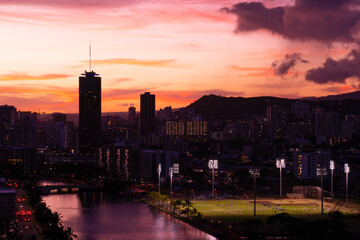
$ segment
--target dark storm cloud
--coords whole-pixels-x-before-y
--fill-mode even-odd
[[[286,54],[285,58],[281,60],[277,60],[272,63],[272,67],[274,70],[275,75],[282,76],[283,76],[288,73],[288,71],[298,63],[308,63],[308,61],[307,61],[302,58],[300,53],[293,53],[291,54]]]
[[[248,3],[246,2],[244,3],[240,3],[235,5],[231,8],[223,8],[222,10],[228,13],[234,14],[238,17],[237,22],[236,32],[252,31],[260,29],[267,29],[275,33],[281,34],[283,31],[283,22],[282,18],[284,14],[284,8],[280,7],[268,9],[262,3],[258,2],[252,2]]]
[[[346,79],[352,77],[360,79],[360,50],[352,50],[347,56],[339,60],[335,60],[330,57],[328,57],[322,66],[308,70],[305,76],[306,80],[312,81],[316,83],[323,84],[331,82],[341,83],[345,83]]]
[[[275,34],[278,34],[288,39],[305,41],[306,40],[313,40],[330,43],[335,41],[340,42],[354,42],[355,36],[359,29],[360,11],[355,7],[359,5],[359,0],[296,0],[293,6],[278,7],[272,8],[266,8],[261,2],[249,2],[239,3],[229,8],[222,8],[224,12],[237,16],[237,23],[235,33],[246,32],[264,29],[268,30]]]

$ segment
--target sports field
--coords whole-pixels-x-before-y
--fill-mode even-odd
[[[218,200],[192,200],[193,205],[203,216],[203,217],[216,224],[215,226],[228,226],[229,228],[237,226],[241,226],[249,220],[257,220],[258,217],[262,223],[266,223],[269,216],[280,213],[287,213],[297,218],[304,218],[307,220],[312,221],[328,219],[326,215],[322,215],[321,214],[321,201],[316,199],[270,199],[263,198],[257,199],[256,212],[256,217],[253,216],[254,212],[253,200],[228,199]],[[360,219],[358,214],[360,213],[360,205],[356,204],[350,204],[346,207],[343,201],[333,201],[332,203],[324,202],[324,213],[327,214],[329,211],[340,210],[344,215],[344,223],[348,225],[351,232],[360,237]],[[271,235],[278,234],[278,229],[270,224],[260,224],[257,228],[263,235]]]
[[[256,206],[256,214],[259,216],[268,216],[284,212],[293,215],[318,215],[321,211],[321,201],[316,199],[258,199]],[[223,199],[225,200],[197,200],[193,201],[194,205],[198,211],[202,213],[204,217],[222,217],[251,216],[254,212],[253,200]],[[340,204],[336,205],[336,202],[332,203],[324,202],[324,213],[327,213],[332,210],[339,210],[345,214],[359,214],[359,206],[352,205],[346,208],[345,206]]]

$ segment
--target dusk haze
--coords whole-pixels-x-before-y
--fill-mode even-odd
[[[352,240],[360,237],[360,0],[0,0],[0,179],[0,240],[235,240],[239,239]]]
[[[186,106],[205,94],[249,97],[269,95],[279,97],[296,98],[344,93],[357,90],[359,73],[352,65],[360,61],[357,45],[360,13],[354,5],[356,1],[331,0],[315,1],[308,0],[286,1],[207,1],[203,0],[165,1],[117,1],[113,0],[91,1],[81,0],[77,1],[59,0],[50,1],[34,0],[1,1],[1,12],[0,26],[4,35],[0,41],[1,58],[0,63],[0,100],[24,110],[47,112],[57,111],[71,113],[78,112],[78,76],[80,72],[89,71],[88,58],[88,44],[92,44],[93,69],[102,74],[103,84],[102,112],[125,111],[132,104],[139,109],[140,105],[138,95],[146,91],[154,92],[157,97],[157,109],[170,105],[174,107]]]

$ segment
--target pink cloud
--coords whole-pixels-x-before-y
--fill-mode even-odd
[[[121,64],[130,65],[144,66],[155,67],[171,67],[174,62],[174,60],[172,59],[158,60],[141,60],[137,59],[117,58],[112,58],[110,59],[106,59],[92,60],[92,62],[93,64],[102,65],[102,64],[107,65],[117,65]]]
[[[50,73],[39,75],[32,75],[24,73],[13,73],[11,74],[4,74],[0,75],[0,81],[5,81],[24,80],[47,80],[62,79],[66,78],[71,77],[71,75],[63,74],[56,74]]]

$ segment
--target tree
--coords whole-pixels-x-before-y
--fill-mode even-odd
[[[259,232],[259,227],[263,226],[263,222],[258,218],[254,219],[248,219],[241,223],[241,225],[244,229],[245,236],[249,238],[250,239],[261,239]]]
[[[171,203],[170,203],[173,207],[173,213],[176,213],[177,210],[180,209],[181,205],[182,207],[182,201],[178,200],[174,200],[176,201],[171,201]]]
[[[271,225],[273,225],[275,224],[279,226],[281,238],[282,236],[283,238],[286,230],[290,230],[292,228],[293,224],[296,220],[296,218],[292,217],[290,214],[286,213],[282,213],[278,214],[271,216],[267,219],[267,223]]]

